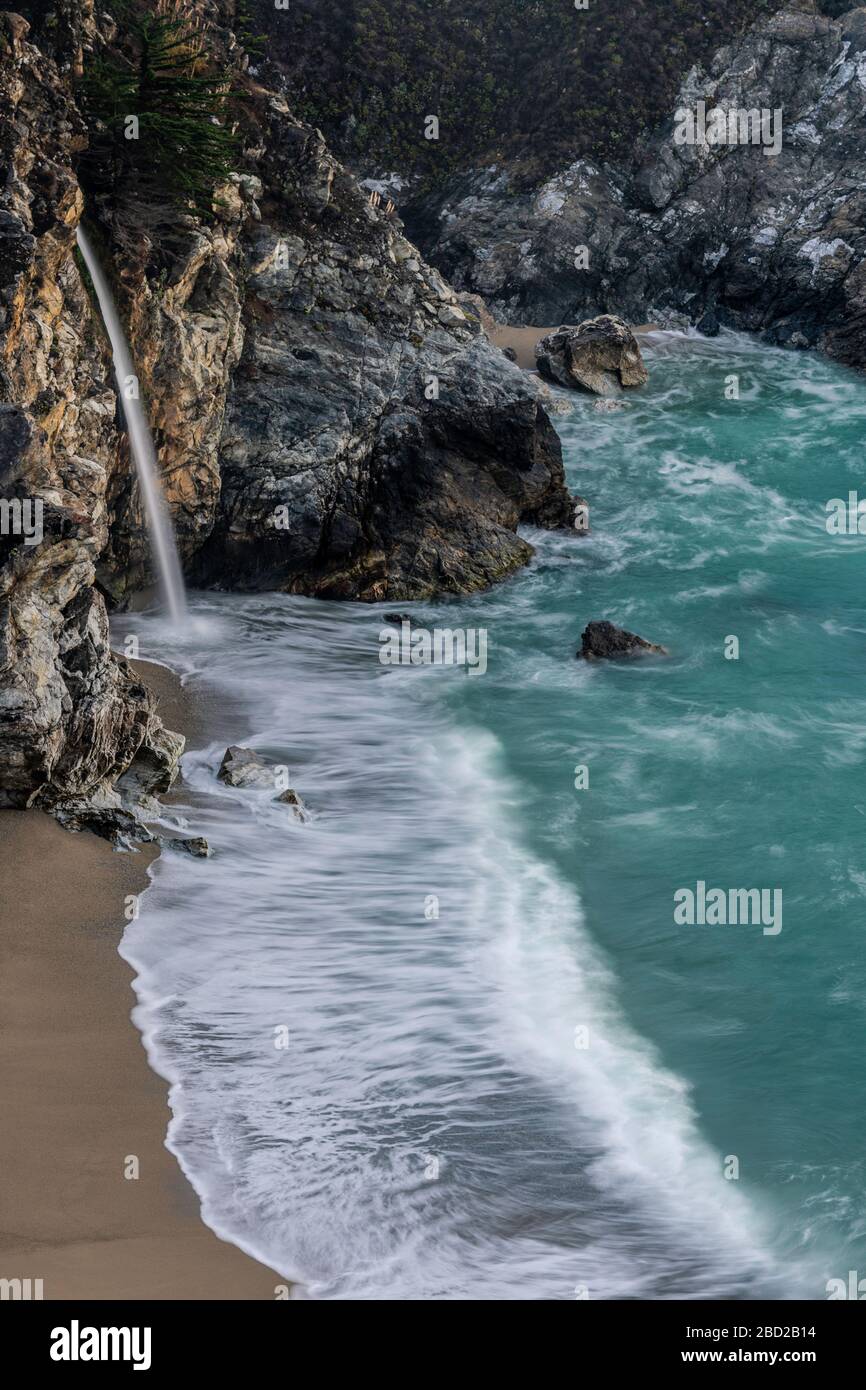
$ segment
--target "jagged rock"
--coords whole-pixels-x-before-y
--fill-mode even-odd
[[[218,780],[229,786],[244,788],[252,787],[273,789],[275,778],[273,769],[253,750],[239,746],[230,746],[226,751],[217,775]]]
[[[578,657],[589,661],[628,658],[648,653],[667,655],[667,649],[660,645],[649,642],[637,635],[620,628],[608,621],[591,621],[582,633],[582,647],[577,653]]]
[[[537,366],[540,374],[561,386],[582,388],[602,396],[609,396],[620,387],[630,387],[644,384],[649,378],[636,337],[623,319],[608,315],[603,315],[574,326],[564,326],[540,340],[536,347]]]
[[[287,789],[275,798],[276,801],[290,806],[296,819],[303,822],[308,819],[306,808],[301,799],[295,791],[291,789]]]
[[[55,818],[68,829],[78,833],[87,831],[111,842],[117,849],[132,850],[137,844],[153,842],[157,837],[131,812],[115,805],[97,805],[83,799],[76,801],[70,801],[54,809]]]
[[[170,789],[177,776],[185,743],[183,736],[167,730],[156,721],[146,732],[133,761],[117,780],[115,786],[124,806],[138,815],[157,813],[159,808],[156,798]]]
[[[485,303],[480,295],[465,292],[457,295],[457,301],[464,310],[467,317],[476,318],[484,331],[489,334],[495,329],[496,324]]]
[[[547,526],[567,525],[570,511],[558,440],[531,382],[490,344],[440,275],[423,261],[392,218],[370,205],[362,190],[329,153],[319,135],[294,121],[281,97],[262,102],[260,176],[270,195],[267,218],[246,228],[246,328],[242,355],[231,382],[220,450],[221,491],[216,524],[192,566],[197,582],[370,600],[428,597],[440,591],[465,592],[487,586],[530,558],[531,548],[516,533],[521,520]]]
[[[635,140],[630,156],[617,165],[581,158],[542,183],[528,186],[519,164],[460,172],[413,208],[413,223],[430,229],[424,250],[461,291],[480,293],[501,322],[548,325],[576,315],[619,314],[628,322],[680,326],[705,320],[760,333],[773,343],[815,346],[842,361],[866,368],[866,87],[866,9],[829,18],[810,0],[791,0],[775,14],[758,14],[752,27],[718,51],[706,68],[692,67],[671,106],[670,115],[649,138]],[[782,112],[782,149],[767,156],[759,143],[676,143],[677,112],[694,112],[701,100],[707,109]],[[588,263],[575,265],[574,247],[588,248]]]

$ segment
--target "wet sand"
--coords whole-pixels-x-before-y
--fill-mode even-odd
[[[272,1299],[283,1278],[216,1236],[201,1222],[198,1199],[164,1142],[169,1117],[166,1083],[150,1069],[140,1036],[130,1017],[135,1001],[130,968],[116,952],[124,923],[124,898],[147,887],[146,868],[155,853],[150,845],[135,854],[120,854],[94,835],[69,833],[41,811],[1,811],[0,820],[0,1130],[0,1279],[42,1279],[44,1299]],[[160,711],[167,725],[191,735],[189,715],[178,681],[165,669],[135,662],[143,678],[160,694]],[[139,1178],[124,1177],[132,1156],[138,1159]]]

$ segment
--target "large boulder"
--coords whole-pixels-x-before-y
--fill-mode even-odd
[[[590,661],[629,658],[646,654],[667,655],[667,649],[661,645],[650,642],[605,620],[589,622],[582,635],[582,647],[577,653],[578,658]]]
[[[611,396],[621,387],[640,386],[649,379],[636,337],[625,321],[615,315],[602,315],[575,326],[562,326],[539,341],[536,347],[537,366],[541,375],[561,386],[583,389],[602,396]]]

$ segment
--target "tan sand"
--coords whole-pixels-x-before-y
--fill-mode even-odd
[[[554,332],[560,325],[549,327],[513,327],[502,325],[496,325],[487,331],[492,343],[502,348],[509,347],[515,351],[517,365],[528,370],[536,370],[535,347],[538,341],[549,333]],[[652,331],[652,325],[639,325],[631,330],[638,336]]]
[[[284,1280],[211,1232],[200,1220],[198,1199],[164,1143],[169,1116],[166,1083],[152,1071],[130,1013],[135,1003],[130,968],[117,953],[126,895],[143,890],[152,847],[137,854],[116,854],[108,843],[88,834],[70,834],[42,812],[1,812],[0,817],[0,1260],[0,1279],[42,1279],[44,1299],[272,1299]],[[179,685],[165,669],[136,662],[143,677],[163,695],[160,706],[169,725],[190,734]],[[139,1180],[124,1178],[124,1161],[132,1154],[139,1159]]]

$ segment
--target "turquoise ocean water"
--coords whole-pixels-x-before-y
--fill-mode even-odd
[[[192,595],[193,629],[180,637],[153,615],[125,616],[117,633],[137,632],[143,655],[181,669],[191,691],[216,692],[213,735],[185,758],[188,805],[166,812],[214,844],[209,862],[165,854],[122,951],[139,970],[137,1015],[154,1065],[173,1081],[171,1142],[216,1229],[270,1262],[308,1297],[509,1299],[826,1297],[826,1280],[866,1269],[866,1137],[860,1064],[866,1007],[866,537],[827,535],[824,504],[862,485],[866,382],[810,355],[784,353],[731,334],[714,341],[658,334],[646,353],[652,379],[620,412],[599,413],[582,397],[559,423],[571,486],[590,500],[592,535],[530,533],[538,552],[530,567],[490,593],[446,603],[368,607],[277,596]],[[488,671],[384,667],[378,660],[383,614],[398,608],[422,625],[487,631]],[[677,925],[673,894],[696,886],[782,891],[782,931],[767,936],[758,925]],[[299,826],[268,793],[223,788],[214,777],[227,742],[245,742],[287,767],[313,818]],[[601,666],[574,660],[584,624],[605,617],[669,647],[670,658]],[[739,639],[739,659],[725,659],[727,638]],[[576,767],[588,767],[589,787],[575,788]]]

